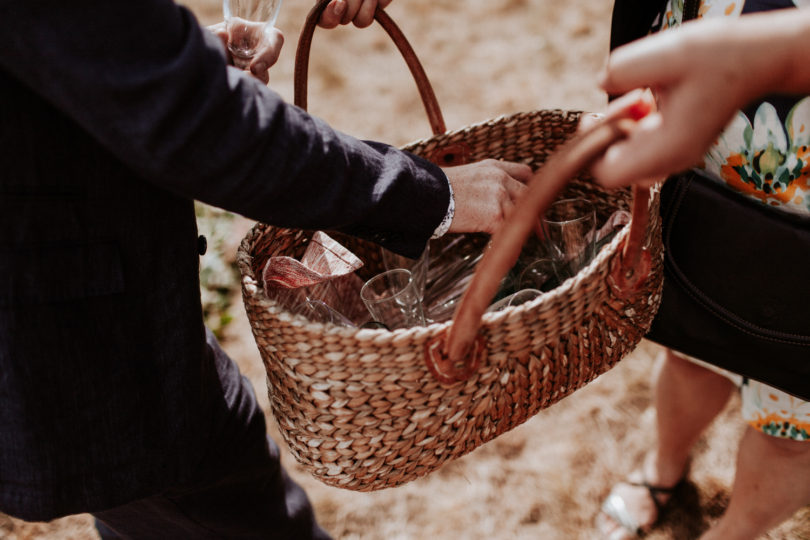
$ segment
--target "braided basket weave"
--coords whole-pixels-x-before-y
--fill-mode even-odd
[[[558,287],[528,303],[481,316],[482,309],[467,309],[467,294],[452,322],[399,330],[353,329],[316,323],[290,313],[263,293],[260,272],[270,256],[302,257],[312,232],[257,224],[243,240],[238,253],[244,303],[266,371],[272,413],[292,454],[311,474],[327,484],[352,490],[367,491],[396,486],[427,474],[513,428],[593,380],[634,349],[648,329],[660,301],[662,257],[657,189],[635,193],[630,189],[606,191],[582,176],[550,190],[548,197],[585,197],[594,203],[601,221],[618,209],[633,210],[635,229],[629,224],[583,269]],[[435,102],[425,102],[436,135],[403,148],[442,164],[490,158],[522,162],[537,170],[577,130],[578,111],[542,110],[501,117],[446,133]],[[448,376],[442,377],[426,352],[437,343],[445,343],[465,309],[476,323],[469,329],[480,348],[460,362],[451,360]],[[628,259],[624,250],[634,235],[649,257],[648,271],[631,287],[616,287],[616,268],[626,276],[634,273],[619,263]],[[334,235],[366,263],[359,273],[365,280],[383,269],[378,246],[358,239]],[[482,250],[489,239],[482,235],[466,235],[452,246],[462,251]],[[324,0],[312,11],[299,44],[299,57],[307,57],[307,37],[325,4]],[[471,290],[493,251],[496,264],[506,268],[511,264],[498,254],[498,234],[476,271]],[[396,40],[403,40],[384,12],[378,10],[377,19]],[[431,242],[431,253],[437,253],[459,235],[450,235]],[[296,70],[296,102],[305,107],[305,100],[298,91],[303,76]],[[424,100],[433,93],[416,77]],[[544,182],[543,176],[532,179],[531,188]],[[491,297],[477,301],[484,307]]]

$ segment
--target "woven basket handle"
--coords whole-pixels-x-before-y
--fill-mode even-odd
[[[430,370],[442,384],[453,384],[469,377],[483,361],[486,353],[483,336],[478,333],[481,318],[495,294],[502,278],[515,263],[528,236],[534,229],[538,218],[552,203],[566,184],[613,143],[626,135],[633,126],[633,120],[623,119],[601,123],[580,133],[560,147],[530,180],[528,191],[518,202],[513,212],[493,237],[458,307],[448,330],[437,335],[425,345],[425,361]],[[650,270],[650,258],[643,246],[649,215],[649,188],[633,187],[634,198],[630,231],[620,257],[616,257],[608,279],[613,290],[620,297],[629,296],[642,285]]]
[[[391,38],[405,60],[414,78],[428,117],[432,131],[434,135],[441,134],[447,130],[436,96],[424,70],[412,47],[400,29],[388,15],[379,6],[375,12],[375,19],[385,30]],[[322,13],[331,0],[319,0],[308,15],[300,34],[296,54],[294,76],[294,103],[303,109],[307,109],[307,87],[309,59],[313,34]],[[440,159],[441,165],[461,164],[451,157]]]

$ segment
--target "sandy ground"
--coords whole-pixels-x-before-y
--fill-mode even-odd
[[[654,413],[650,405],[650,376],[659,347],[644,341],[638,349],[607,374],[512,431],[430,475],[399,488],[364,494],[327,487],[300,470],[286,452],[283,461],[310,494],[321,522],[337,539],[569,539],[594,537],[593,517],[612,484],[636,467],[652,441]],[[411,41],[433,83],[450,129],[506,113],[541,108],[600,110],[606,102],[595,81],[607,55],[610,0],[464,0],[395,0],[389,11]],[[431,134],[407,68],[379,27],[359,30],[352,27],[316,33],[312,56],[309,97],[310,111],[350,134],[400,145]],[[649,539],[694,538],[722,513],[727,503],[736,445],[743,428],[737,415],[738,401],[735,397],[697,445],[690,479]],[[89,515],[72,516],[48,523],[27,523],[0,515],[0,537],[12,539],[96,539]],[[286,0],[278,24],[288,40],[279,65],[271,73],[271,84],[285,99],[292,100],[292,67],[297,34],[311,3],[303,0]],[[254,384],[264,408],[268,410],[263,368],[241,306],[223,344]],[[810,539],[810,512],[804,510],[766,537],[774,539]],[[195,0],[188,4],[206,25],[219,20],[220,3],[215,0]]]

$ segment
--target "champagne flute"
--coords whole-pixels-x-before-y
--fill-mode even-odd
[[[228,49],[232,56],[234,65],[241,69],[247,69],[256,53],[267,40],[270,33],[273,28],[283,0],[223,0],[223,12],[228,39]]]
[[[382,258],[386,270],[390,270],[398,268],[404,268],[410,270],[413,276],[420,301],[424,299],[429,262],[429,243],[420,256],[416,259],[412,259],[399,255],[384,248],[381,248]]]
[[[366,282],[363,286],[360,293],[362,299],[372,316],[373,320],[379,322],[392,329],[422,326],[426,324],[423,308],[412,273],[408,269],[398,268],[377,275]]]
[[[558,276],[561,281],[573,276],[590,262],[595,257],[596,213],[595,207],[588,199],[580,198],[556,200],[547,211],[542,223],[546,241],[546,247],[550,255],[558,264]]]

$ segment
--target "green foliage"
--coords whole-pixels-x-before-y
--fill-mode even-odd
[[[222,338],[223,331],[233,318],[232,312],[234,293],[238,292],[239,282],[239,272],[234,259],[225,259],[233,256],[224,249],[233,233],[234,214],[199,202],[195,206],[199,233],[206,237],[208,245],[207,253],[200,258],[200,283],[202,304],[206,325],[214,332],[218,339]]]

